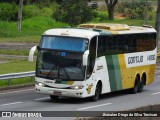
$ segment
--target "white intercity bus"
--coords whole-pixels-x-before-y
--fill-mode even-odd
[[[109,24],[105,23],[93,24],[89,24],[82,24],[77,27],[79,28],[65,28],[51,29],[44,32],[41,38],[39,46],[35,46],[30,50],[29,61],[33,61],[34,51],[38,48],[38,52],[36,66],[36,72],[35,89],[37,93],[50,95],[50,99],[57,99],[61,96],[74,97],[81,98],[90,97],[94,101],[98,100],[99,96],[102,94],[108,93],[120,90],[129,89],[132,93],[143,92],[143,86],[149,84],[153,82],[155,73],[157,52],[156,41],[156,32],[154,28],[147,26],[137,27],[139,26],[129,26],[125,24]]]

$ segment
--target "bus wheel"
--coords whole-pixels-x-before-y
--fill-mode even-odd
[[[99,82],[96,87],[95,94],[95,95],[91,97],[92,102],[93,101],[97,101],[98,100],[101,93],[101,86]]]
[[[140,84],[138,77],[136,77],[135,84],[133,88],[131,89],[131,93],[136,94],[138,91]]]
[[[143,91],[144,83],[143,79],[140,83],[138,90],[138,92],[142,92]]]
[[[55,100],[59,98],[59,96],[50,95],[50,98],[53,100]]]

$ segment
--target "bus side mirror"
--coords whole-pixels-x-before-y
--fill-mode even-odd
[[[35,46],[31,48],[29,54],[28,61],[33,62],[34,54],[36,50],[36,49],[39,47]]]
[[[89,50],[86,50],[83,55],[83,66],[87,66],[88,62],[88,60]]]

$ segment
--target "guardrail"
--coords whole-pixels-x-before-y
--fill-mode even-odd
[[[0,80],[8,80],[8,86],[12,85],[11,84],[11,80],[13,79],[20,78],[31,77],[31,80],[34,80],[35,72],[36,71],[31,71],[27,72],[22,72],[18,73],[4,74],[0,75]]]

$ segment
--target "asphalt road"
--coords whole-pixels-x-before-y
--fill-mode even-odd
[[[131,94],[125,91],[116,92],[103,95],[97,102],[92,102],[91,103],[89,99],[66,98],[61,98],[58,100],[52,100],[46,95],[36,94],[34,91],[34,87],[25,88],[21,89],[8,90],[0,92],[0,111],[117,111],[128,110],[148,105],[160,104],[160,67],[157,67],[155,81],[151,85],[145,86],[144,91],[141,93],[135,94]]]

